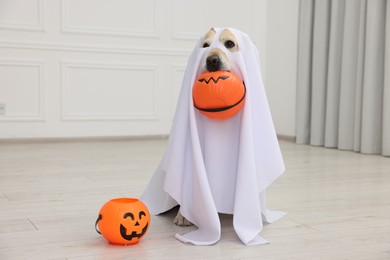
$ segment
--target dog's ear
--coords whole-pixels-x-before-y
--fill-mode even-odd
[[[212,42],[214,37],[216,34],[216,30],[213,28],[211,28],[205,35],[203,38],[203,39],[201,47],[206,48],[210,46]]]

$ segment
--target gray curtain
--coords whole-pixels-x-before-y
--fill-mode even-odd
[[[390,2],[383,0],[300,0],[300,10],[298,54],[296,137],[297,143],[335,148],[371,154],[381,154],[390,157]]]

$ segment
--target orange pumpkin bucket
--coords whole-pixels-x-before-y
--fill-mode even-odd
[[[237,114],[241,110],[244,105],[245,101],[246,90],[245,85],[241,79],[237,75],[230,71],[221,71],[209,72],[204,73],[196,79],[192,91],[194,106],[196,108],[204,115],[213,119],[222,120],[230,118]]]
[[[137,199],[133,198],[116,198],[118,199],[113,199],[104,204],[99,213],[98,219],[96,220],[95,227],[96,231],[112,244],[123,245],[127,245],[137,243],[148,231],[150,224],[150,214],[144,203]]]

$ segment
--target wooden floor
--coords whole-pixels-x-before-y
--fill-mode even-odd
[[[222,238],[215,246],[199,247],[183,244],[174,238],[175,232],[183,233],[193,228],[180,228],[172,224],[173,212],[160,216],[152,216],[152,225],[148,233],[140,243],[132,246],[111,246],[95,232],[94,225],[100,206],[113,197],[139,197],[162,156],[167,143],[165,139],[153,140],[103,141],[44,143],[0,143],[0,259],[67,259],[71,260],[106,259],[249,259],[275,260],[288,259],[332,260],[337,259],[369,260],[390,259],[390,158],[363,155],[355,153],[293,144],[289,142],[280,142],[287,168],[286,174],[268,190],[268,208],[287,212],[286,216],[274,224],[266,226],[262,235],[272,243],[267,245],[246,247],[237,238],[232,228],[232,218],[228,215],[222,215]]]

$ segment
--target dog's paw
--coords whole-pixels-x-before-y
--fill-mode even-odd
[[[174,224],[175,224],[179,226],[186,227],[184,226],[189,226],[194,225],[189,221],[185,218],[185,217],[181,215],[180,210],[174,219]]]

